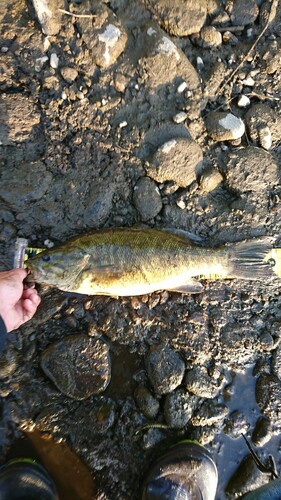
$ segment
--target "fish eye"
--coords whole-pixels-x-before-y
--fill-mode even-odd
[[[49,255],[44,255],[43,254],[42,259],[44,262],[49,262],[51,258]]]

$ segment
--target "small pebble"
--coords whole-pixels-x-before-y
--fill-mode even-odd
[[[186,120],[187,116],[188,116],[186,112],[181,112],[177,113],[173,118],[173,121],[176,123],[182,123]]]
[[[183,91],[186,90],[187,86],[187,83],[185,82],[183,82],[178,86],[177,91],[179,93],[185,92]]]
[[[200,35],[204,45],[208,47],[217,47],[221,45],[222,43],[222,36],[221,34],[215,27],[211,26],[205,26],[200,30]]]
[[[251,76],[249,76],[245,79],[241,81],[243,82],[240,82],[245,86],[253,87],[255,84],[255,82]]]
[[[218,187],[218,185],[220,185],[223,180],[223,178],[219,171],[212,167],[209,167],[202,172],[200,180],[200,186],[203,191],[207,192],[207,193],[212,191]]]
[[[119,123],[119,128],[123,128],[127,126],[128,125],[127,121],[121,121],[123,122]]]
[[[246,107],[250,105],[250,101],[249,97],[245,95],[242,95],[238,98],[237,105],[242,108],[245,107]]]
[[[50,57],[50,65],[53,69],[57,69],[59,64],[59,59],[56,53],[52,53]]]
[[[258,128],[258,133],[259,141],[261,145],[265,150],[269,150],[270,149],[272,145],[272,141],[271,132],[268,126],[262,126]]]
[[[9,49],[7,46],[2,46],[1,49],[2,54],[3,53],[7,53]]]

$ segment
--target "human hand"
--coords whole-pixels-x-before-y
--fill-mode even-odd
[[[18,328],[33,317],[41,300],[35,288],[29,288],[22,283],[27,274],[27,271],[23,269],[13,269],[9,271],[0,272],[0,314],[6,326],[8,332]]]

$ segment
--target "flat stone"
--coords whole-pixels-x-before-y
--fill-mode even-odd
[[[205,120],[206,128],[209,135],[215,140],[219,141],[232,140],[239,139],[244,134],[245,130],[244,124],[242,120],[231,113],[227,112],[221,112],[211,111],[207,116]]]
[[[227,167],[227,183],[231,188],[240,192],[250,191],[253,192],[263,192],[265,191],[279,182],[279,178],[278,167],[273,157],[267,152],[260,148],[252,147],[253,146],[240,150],[230,157]]]
[[[111,374],[111,364],[108,345],[99,338],[94,338],[83,335],[72,335],[56,342],[50,345],[43,353],[41,359],[41,366],[44,372],[53,382],[61,392],[74,399],[79,400],[84,400],[91,396],[99,394],[104,391],[110,382]]]
[[[146,359],[146,367],[148,376],[156,394],[165,394],[172,391],[181,384],[184,374],[185,368],[185,364],[180,355],[169,347],[161,345],[151,349]]]
[[[147,0],[147,6],[165,29],[169,33],[176,36],[187,36],[200,31],[205,21],[207,13],[207,6],[208,2],[205,0],[198,0],[195,2],[192,0],[175,0],[172,2],[169,0]]]
[[[243,459],[231,478],[228,483],[225,492],[233,498],[237,498],[269,482],[269,476],[261,472],[257,467],[253,459],[252,455],[249,454]]]
[[[148,175],[158,182],[173,181],[179,186],[184,187],[189,186],[192,182],[196,180],[196,169],[201,166],[203,158],[202,151],[199,145],[190,138],[184,137],[171,139],[160,146],[153,156],[152,160],[146,168]]]
[[[31,138],[36,131],[36,127],[40,122],[40,114],[31,99],[21,94],[10,94],[2,97],[0,101],[0,145],[11,145],[17,143],[21,143]]]
[[[143,177],[139,179],[134,188],[133,196],[133,200],[136,207],[143,221],[147,221],[153,218],[161,211],[162,207],[162,202],[160,193],[156,183],[148,177]]]

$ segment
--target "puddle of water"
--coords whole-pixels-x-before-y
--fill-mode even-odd
[[[55,482],[57,487],[60,500],[94,500],[96,498],[96,489],[90,472],[86,465],[70,449],[65,443],[56,443],[49,437],[43,436],[40,432],[35,430],[31,433],[26,433],[24,437],[13,444],[5,460],[10,460],[14,458],[25,457],[31,458],[36,460],[46,468]]]
[[[112,362],[112,371],[110,384],[103,394],[115,400],[120,399],[124,399],[129,396],[132,396],[137,384],[134,378],[134,374],[142,368],[142,361],[139,356],[128,352],[128,348],[125,346],[120,346],[112,344],[112,350],[110,351]]]
[[[227,498],[224,492],[225,488],[241,461],[249,452],[245,442],[242,436],[235,439],[223,433],[216,436],[214,443],[213,456],[218,468],[219,478],[219,483],[217,491],[216,500],[224,500]],[[241,373],[235,374],[233,378],[233,393],[230,399],[224,402],[227,406],[229,410],[229,414],[236,410],[245,416],[250,426],[251,434],[256,422],[261,413],[255,398],[255,389],[256,379],[253,375],[253,365]],[[273,436],[269,442],[262,448],[254,448],[262,458],[271,454],[274,458],[276,462],[277,468],[281,458],[280,449],[280,436]]]

